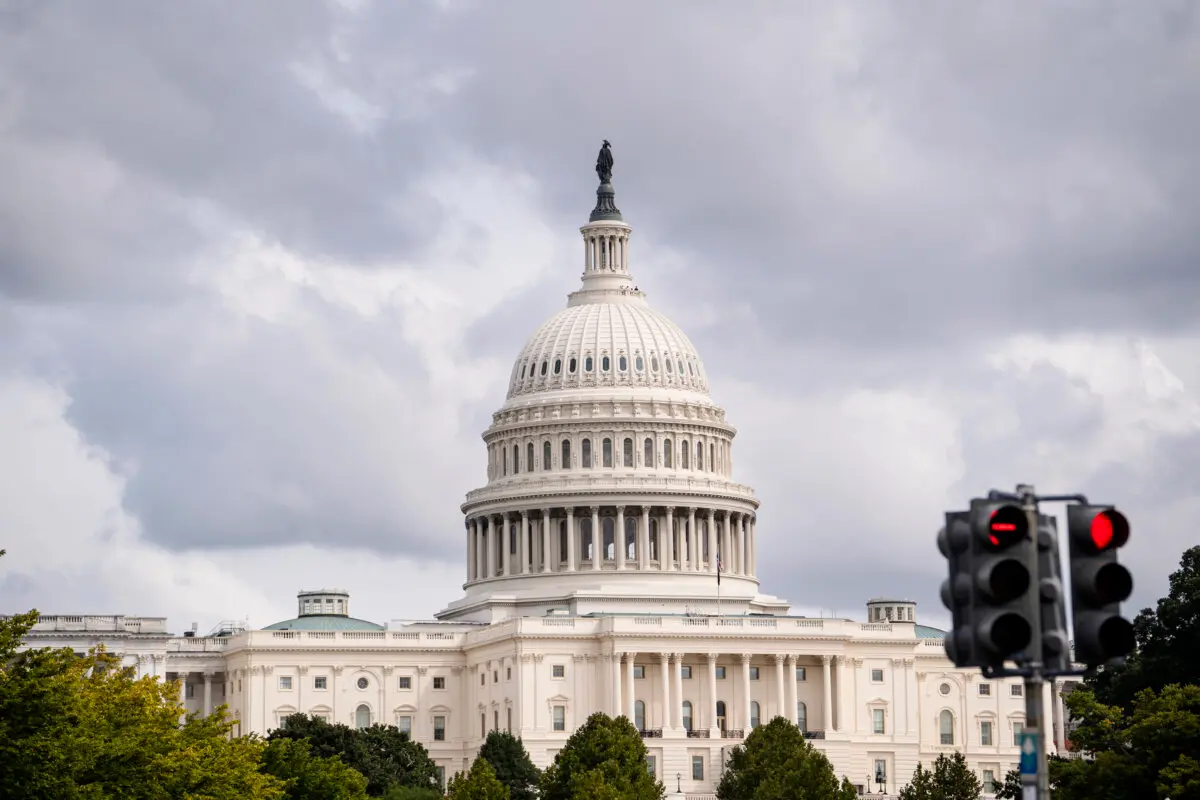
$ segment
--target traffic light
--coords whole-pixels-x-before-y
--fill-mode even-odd
[[[1029,566],[1036,547],[1025,510],[1009,501],[972,500],[970,514],[972,569],[975,587],[973,618],[977,656],[984,666],[1001,666],[1005,660],[1025,656],[1032,639],[1030,616],[1037,608],[1029,592],[1034,588]]]
[[[1066,620],[1066,601],[1062,578],[1062,568],[1057,533],[1056,519],[1052,516],[1039,514],[1037,537],[1038,556],[1039,598],[1041,609],[1041,660],[1044,670],[1054,673],[1064,673],[1070,669],[1069,635]]]
[[[980,666],[974,656],[974,638],[971,612],[974,592],[971,571],[970,551],[971,537],[969,512],[946,512],[945,524],[938,536],[938,548],[948,560],[949,578],[943,582],[941,589],[941,599],[951,614],[952,619],[951,630],[945,638],[945,647],[948,658],[958,667]]]
[[[1132,577],[1128,569],[1118,563],[1117,550],[1128,542],[1129,528],[1126,518],[1111,506],[1070,505],[1068,509],[1068,528],[1075,649],[1075,659],[1092,668],[1126,655],[1134,649],[1135,641],[1132,624],[1120,615],[1120,603],[1128,598],[1132,591]]]

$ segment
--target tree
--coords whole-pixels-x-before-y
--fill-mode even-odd
[[[475,759],[469,771],[455,776],[449,781],[448,796],[452,800],[509,800],[510,795],[509,790],[498,778],[490,763],[481,756]]]
[[[263,753],[261,770],[284,781],[287,800],[367,800],[367,780],[361,773],[347,765],[336,755],[325,758],[314,756],[307,741],[284,738],[278,738],[269,742]]]
[[[923,764],[919,762],[909,783],[899,792],[900,800],[936,800],[933,773],[923,768]]]
[[[477,756],[484,759],[491,765],[497,779],[508,788],[512,800],[534,800],[541,776],[540,772],[533,763],[521,739],[506,731],[493,730],[488,735]]]
[[[393,726],[374,725],[364,729],[352,729],[343,724],[332,724],[320,718],[301,714],[294,714],[284,719],[282,727],[273,730],[268,738],[271,742],[278,739],[307,740],[312,755],[323,758],[338,756],[347,765],[361,773],[367,780],[367,793],[374,797],[382,796],[394,785],[422,788],[437,787],[437,769],[424,747]]]
[[[383,794],[383,800],[443,800],[444,796],[442,792],[437,789],[421,787],[408,787],[395,784]]]
[[[1018,770],[1009,770],[1005,775],[1003,784],[996,789],[995,796],[997,800],[1021,800],[1023,791],[1021,783],[1020,774]]]
[[[850,800],[857,795],[847,780],[839,782],[828,759],[805,740],[803,733],[796,725],[781,717],[776,717],[772,721],[753,730],[744,743],[732,750],[727,767],[718,785],[717,796],[720,800],[792,800],[797,797],[809,800]]]
[[[625,716],[614,719],[602,713],[595,713],[574,732],[542,777],[540,797],[546,800],[661,800],[665,788],[650,774],[646,764],[647,752],[639,733]]]
[[[950,754],[941,754],[934,763],[933,780],[937,800],[978,800],[982,792],[982,785],[979,779],[967,765],[965,756],[957,751]]]
[[[1085,681],[1101,703],[1131,709],[1138,692],[1147,688],[1159,692],[1170,684],[1191,685],[1200,684],[1200,659],[1195,658],[1194,642],[1200,639],[1200,545],[1185,551],[1181,557],[1180,568],[1170,576],[1168,595],[1158,601],[1156,609],[1144,608],[1134,620],[1136,648],[1121,667],[1103,669],[1094,677]]]

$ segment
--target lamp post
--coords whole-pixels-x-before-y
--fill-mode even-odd
[[[681,785],[681,773],[677,773],[677,791],[672,796],[672,800],[683,800],[687,796],[682,792]]]
[[[884,774],[882,770],[876,772],[875,780],[879,788],[879,792],[881,795],[885,793],[886,776]]]

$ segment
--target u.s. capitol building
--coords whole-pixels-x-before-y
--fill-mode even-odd
[[[644,736],[651,770],[674,790],[678,774],[688,795],[711,795],[728,751],[754,727],[780,714],[794,720],[842,774],[868,792],[898,792],[917,764],[960,749],[988,787],[1016,765],[1024,708],[1020,681],[983,681],[977,671],[956,670],[944,656],[941,631],[917,624],[915,603],[882,599],[867,602],[867,621],[789,616],[789,603],[759,590],[758,503],[752,489],[734,480],[733,427],[709,394],[706,368],[683,330],[651,307],[631,275],[631,230],[615,203],[607,142],[598,162],[597,204],[583,228],[583,283],[526,342],[512,368],[507,398],[485,433],[488,484],[469,492],[464,505],[465,593],[429,622],[382,625],[352,617],[346,591],[302,591],[296,617],[255,631],[225,625],[206,636],[169,634],[162,618],[46,616],[28,639],[31,646],[68,646],[80,651],[102,642],[143,674],[180,681],[187,709],[203,714],[226,703],[240,733],[266,733],[289,714],[304,712],[351,725],[396,724],[426,746],[447,777],[469,765],[487,732],[499,728],[519,734],[538,765],[549,764],[576,726],[594,711],[627,715]],[[1062,704],[1047,694],[1055,725],[1051,750],[1063,748]]]

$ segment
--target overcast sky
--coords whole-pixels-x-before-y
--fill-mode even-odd
[[[462,495],[486,480],[481,432],[503,400],[512,359],[541,321],[562,308],[581,271],[578,231],[595,199],[594,157],[602,138],[612,141],[619,206],[635,230],[632,270],[653,304],[682,325],[704,357],[714,397],[736,427],[736,477],[759,491],[762,587],[804,611],[860,616],[870,595],[913,597],[925,622],[945,622],[936,592],[945,568],[934,541],[943,513],[988,490],[1024,482],[1120,505],[1132,520],[1133,611],[1157,598],[1200,525],[1200,9],[1179,2],[659,2],[308,1],[176,3],[15,1],[0,4],[0,548],[0,611],[167,615],[174,630],[240,617],[258,626],[292,615],[297,588],[335,585],[351,590],[354,615],[378,620],[429,615],[459,595],[464,574]]]

